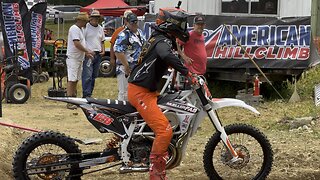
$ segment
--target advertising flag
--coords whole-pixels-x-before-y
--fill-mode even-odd
[[[44,36],[45,23],[46,11],[47,2],[42,2],[36,4],[31,8],[29,13],[30,13],[31,18],[30,25],[31,34],[32,50],[32,61],[33,65],[37,65],[40,63],[41,55],[41,50],[43,46],[44,40],[43,42]]]
[[[14,56],[14,49],[23,50],[23,54],[18,56],[18,62],[22,70],[29,70],[31,62],[30,57],[32,56],[27,52],[31,52],[31,46],[27,47],[27,42],[30,36],[30,32],[29,27],[26,22],[31,21],[27,18],[28,14],[28,9],[24,1],[12,0],[1,0],[0,15],[0,19],[4,42],[5,56],[7,58]]]

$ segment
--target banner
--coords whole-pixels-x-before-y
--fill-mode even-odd
[[[310,17],[291,18],[281,19],[271,17],[267,18],[249,17],[210,16],[205,19],[208,22],[205,34],[207,54],[210,62],[211,60],[210,67],[245,68],[254,68],[254,64],[249,60],[249,56],[261,67],[265,69],[271,68],[272,69],[305,69],[313,62],[310,60],[311,50],[311,34]],[[234,34],[247,53],[243,52],[241,48],[237,44],[235,40],[227,29],[227,28]]]
[[[0,13],[0,18],[1,26],[3,34],[5,54],[6,58],[14,57],[14,51],[15,49],[24,51],[23,55],[18,55],[18,63],[21,68],[20,75],[32,80],[32,66],[40,64],[41,54],[41,50],[43,46],[44,31],[46,12],[47,3],[40,0],[36,1],[27,1],[30,8],[30,12],[24,0],[2,0],[1,4]]]
[[[1,3],[0,14],[1,28],[2,28],[4,43],[5,54],[6,58],[14,56],[14,49],[16,48],[24,51],[23,55],[18,56],[18,61],[22,69],[26,70],[30,68],[30,64],[31,54],[28,54],[28,52],[31,52],[31,46],[28,46],[26,42],[30,40],[30,32],[28,22],[30,22],[30,18],[27,18],[28,14],[28,9],[25,3],[25,1],[21,0],[22,1],[16,0],[3,0]]]
[[[38,65],[39,65],[41,57],[41,50],[43,46],[44,40],[43,42],[44,38],[45,21],[46,13],[47,3],[43,2],[42,3],[38,3],[33,6],[30,10],[31,21],[30,22],[31,37],[32,47],[32,60],[33,66]]]
[[[249,59],[250,56],[262,69],[266,70],[270,69],[285,70],[279,73],[283,73],[289,69],[301,72],[309,67],[319,63],[319,60],[312,45],[311,34],[310,17],[285,18],[279,19],[276,17],[258,17],[226,16],[206,15],[206,27],[204,31],[206,49],[208,61],[207,68],[207,72],[213,71],[218,72],[224,71],[233,72],[240,69],[256,69],[254,65]],[[143,29],[147,37],[151,34],[151,30],[150,26],[155,22],[155,15],[146,15],[145,22]],[[189,30],[193,29],[193,15],[188,18]],[[232,32],[247,53],[242,50],[228,30]]]

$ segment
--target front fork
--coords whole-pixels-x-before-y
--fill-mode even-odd
[[[219,130],[220,134],[221,132],[220,137],[226,147],[229,151],[233,157],[230,161],[233,162],[240,161],[240,160],[237,153],[233,147],[227,135],[223,126],[222,126],[220,121],[216,113],[216,112],[213,111],[211,107],[207,112],[210,120],[218,132]]]
[[[223,126],[222,126],[220,121],[215,111],[214,111],[209,103],[208,99],[207,99],[205,94],[206,92],[207,96],[211,97],[211,96],[210,92],[205,84],[201,85],[204,87],[205,93],[201,90],[201,88],[196,89],[196,91],[204,108],[207,112],[210,119],[210,120],[216,129],[216,130],[220,132],[220,137],[224,144],[231,154],[233,158],[229,161],[234,162],[241,161],[241,160],[238,155],[234,148],[233,148],[231,143],[227,135]]]

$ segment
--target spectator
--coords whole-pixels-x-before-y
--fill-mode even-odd
[[[178,39],[178,43],[183,46],[183,50],[178,49],[179,53],[181,56],[185,61],[185,65],[189,70],[191,72],[200,75],[204,75],[206,71],[207,57],[205,46],[205,41],[203,33],[206,24],[205,23],[205,17],[201,15],[197,15],[194,19],[193,24],[193,30],[189,33],[190,37],[188,41],[184,42]]]
[[[137,61],[141,51],[142,45],[144,44],[145,40],[141,30],[138,27],[138,21],[137,16],[133,13],[128,14],[126,19],[127,21],[127,26],[118,36],[115,43],[114,48],[115,53],[117,60],[117,64],[116,71],[118,86],[119,93],[118,94],[118,100],[127,100],[127,90],[128,84],[127,77],[130,73],[131,69],[137,64]]]
[[[89,19],[87,13],[81,12],[80,12],[76,18],[76,23],[70,27],[68,34],[67,58],[66,60],[67,70],[67,76],[68,80],[67,85],[67,96],[70,97],[76,97],[77,93],[77,83],[81,78],[83,61],[85,56],[89,58],[93,58],[94,53],[88,49],[85,48],[85,41],[83,33],[83,29],[86,25]],[[67,104],[67,108],[70,109],[76,109],[76,106],[72,104]]]
[[[113,27],[111,26],[105,26],[104,31],[106,37],[111,37],[115,31]]]
[[[115,66],[116,58],[114,52],[114,46],[116,39],[120,32],[121,32],[125,29],[127,25],[127,21],[126,19],[128,14],[132,13],[132,11],[131,10],[127,10],[124,12],[123,21],[123,26],[120,27],[115,30],[111,37],[110,44],[111,44],[110,49],[110,63],[113,68]]]
[[[90,97],[91,97],[93,92],[95,83],[95,79],[98,77],[99,71],[99,67],[101,62],[101,58],[105,53],[104,45],[104,41],[105,37],[103,27],[98,24],[101,17],[101,16],[98,10],[93,10],[90,16],[89,21],[86,26],[86,28],[84,32],[85,42],[86,40],[86,46],[89,50],[94,52],[94,56],[93,59],[91,59],[87,57],[85,58],[83,63],[82,82],[83,98]]]
[[[54,39],[52,38],[53,34],[53,33],[54,32],[49,29],[45,28],[45,31],[44,40],[50,40]]]

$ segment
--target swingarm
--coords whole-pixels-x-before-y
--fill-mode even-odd
[[[56,155],[52,154],[48,154],[43,156],[38,159],[33,159],[26,170],[28,175],[41,174],[53,174],[60,171],[70,171],[72,167],[76,167],[80,169],[88,169],[94,166],[115,162],[119,161],[120,159],[117,152],[119,149],[113,149],[103,152],[78,153],[62,154]],[[102,169],[99,169],[98,171],[106,169],[119,165],[121,165],[121,161],[120,163],[113,164]],[[97,171],[96,170],[85,173],[81,173],[81,175],[92,173]],[[53,163],[47,163],[51,161]]]

